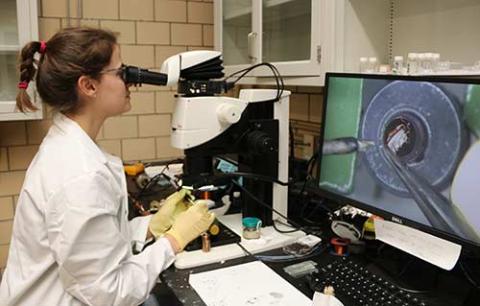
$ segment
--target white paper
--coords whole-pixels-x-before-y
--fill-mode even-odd
[[[312,306],[344,306],[344,304],[339,301],[335,296],[330,295],[326,295],[322,293],[316,291],[313,297],[313,302]]]
[[[376,239],[380,240],[415,256],[430,263],[447,270],[451,270],[455,265],[460,255],[461,250],[461,246],[418,230],[396,223],[379,219],[374,219]]]
[[[207,306],[240,306],[249,305],[302,306],[312,306],[312,301],[263,263],[258,261],[248,263],[234,266],[190,275],[189,282]]]

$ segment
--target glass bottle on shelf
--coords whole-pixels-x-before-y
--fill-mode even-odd
[[[427,53],[425,53],[424,66],[424,72],[427,73],[431,74],[433,71],[433,53],[429,52]]]
[[[417,74],[424,74],[425,72],[425,65],[426,53],[418,53],[417,58]]]
[[[440,55],[439,53],[433,53],[432,56],[432,71],[435,72],[439,70],[439,69]]]
[[[404,60],[403,56],[394,56],[393,66],[392,71],[393,74],[404,74]]]
[[[369,57],[368,62],[368,72],[371,73],[378,72],[378,65],[377,58],[375,57]]]
[[[366,57],[360,57],[360,61],[359,68],[360,73],[367,73],[368,67],[368,58]]]
[[[418,54],[416,53],[410,53],[408,54],[407,65],[407,74],[414,74],[418,73]]]

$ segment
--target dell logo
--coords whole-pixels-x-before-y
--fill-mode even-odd
[[[391,220],[394,222],[401,224],[403,224],[403,223],[402,219],[401,219],[397,217],[392,216]]]

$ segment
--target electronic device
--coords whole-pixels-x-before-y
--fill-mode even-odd
[[[423,298],[416,294],[401,289],[392,282],[367,269],[363,264],[354,261],[345,257],[342,257],[330,263],[317,267],[318,272],[314,272],[309,278],[309,285],[312,291],[323,292],[326,286],[333,286],[335,291],[335,295],[344,305],[359,306],[382,306],[386,305],[411,306],[425,306],[429,305]]]
[[[405,76],[327,73],[324,95],[322,130],[323,140],[319,145],[319,167],[318,180],[312,191],[343,204],[350,204],[399,223],[414,227],[434,235],[475,248],[480,245],[480,216],[476,189],[480,180],[480,80],[449,77]]]

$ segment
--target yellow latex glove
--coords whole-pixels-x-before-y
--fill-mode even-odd
[[[188,207],[188,203],[184,200],[185,196],[189,193],[186,189],[182,189],[179,191],[174,193],[167,198],[159,209],[151,218],[149,225],[149,229],[152,234],[156,238],[163,235],[172,225],[175,219],[181,212],[186,211]]]
[[[201,200],[199,200],[184,212],[180,213],[174,222],[170,230],[165,233],[171,236],[177,241],[179,249],[183,250],[186,245],[197,237],[202,233],[208,230],[215,218],[214,213],[210,213],[205,202]]]

